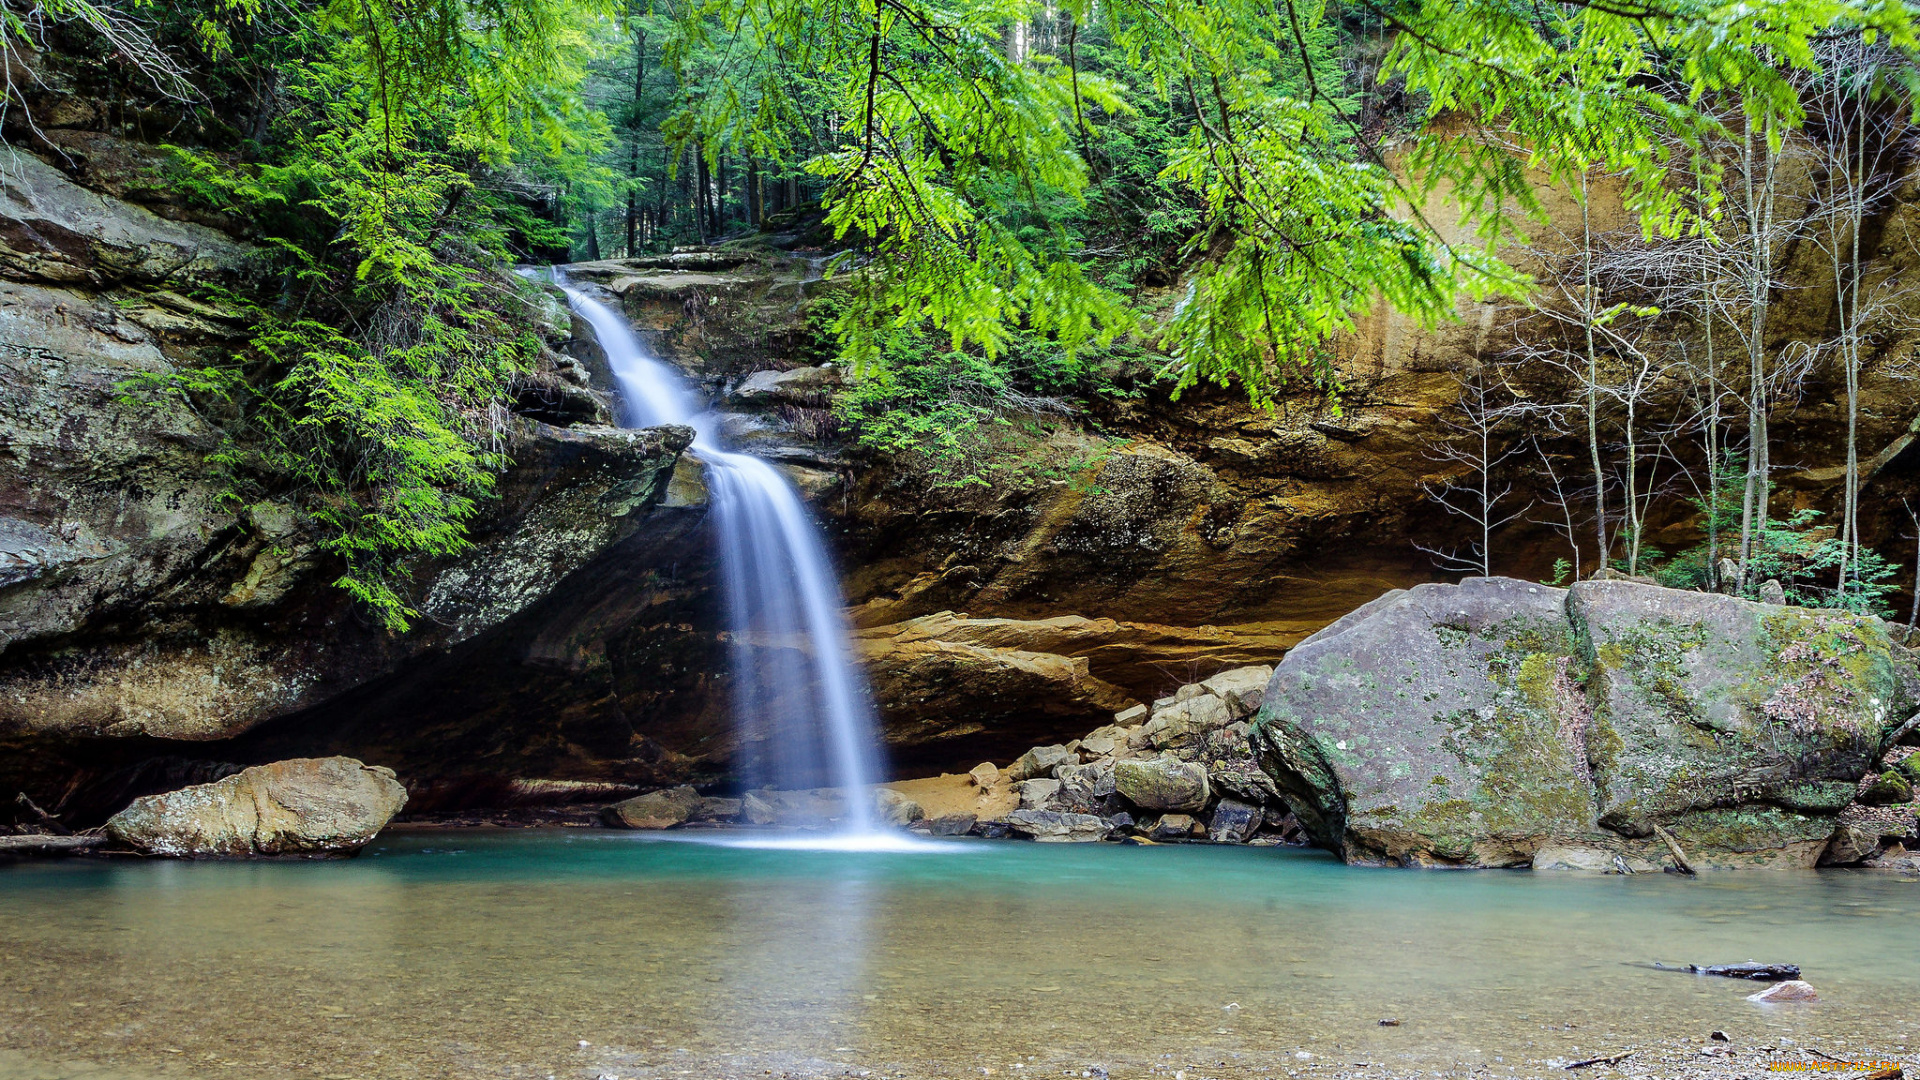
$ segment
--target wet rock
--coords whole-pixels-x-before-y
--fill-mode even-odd
[[[1016,782],[1050,774],[1058,765],[1078,762],[1078,755],[1063,745],[1053,745],[1033,748],[1021,756],[1006,772],[1008,778]]]
[[[929,835],[944,837],[966,835],[973,830],[978,820],[976,815],[968,813],[961,813],[923,819],[919,824]]]
[[[1802,972],[1798,965],[1766,963],[1747,961],[1739,963],[1719,965],[1688,965],[1687,971],[1697,974],[1717,977],[1765,981],[1785,981],[1798,980]]]
[[[1215,808],[1208,824],[1208,839],[1216,843],[1244,843],[1252,837],[1262,822],[1263,813],[1259,807],[1231,799],[1222,798]]]
[[[1761,1003],[1810,1002],[1818,1000],[1818,994],[1812,985],[1803,981],[1793,980],[1780,983],[1748,996],[1747,1000]]]
[[[728,822],[738,820],[742,815],[743,799],[722,797],[704,797],[688,817],[688,821],[705,822]]]
[[[824,404],[841,381],[840,374],[835,367],[805,367],[784,371],[763,370],[750,373],[727,398],[738,405],[771,406],[786,404],[818,407]]]
[[[875,808],[881,823],[895,827],[904,827],[925,817],[924,809],[920,804],[901,793],[887,788],[877,788],[873,793]]]
[[[614,827],[645,830],[667,829],[688,822],[701,807],[703,799],[692,786],[680,786],[642,795],[609,806],[601,813],[605,823]]]
[[[992,762],[984,762],[971,769],[968,774],[970,782],[981,789],[989,789],[999,782],[1000,772]]]
[[[118,842],[155,856],[254,856],[352,853],[369,842],[406,803],[406,792],[389,769],[368,766],[348,757],[290,760],[252,767],[215,782],[139,799],[108,821],[105,833]]]
[[[1013,828],[1005,821],[981,821],[976,823],[973,834],[985,839],[1005,839],[1013,835]]]
[[[1062,787],[1061,782],[1050,778],[1037,778],[1020,782],[1014,785],[1019,795],[1021,809],[1030,810],[1045,809]]]
[[[1204,830],[1200,822],[1190,815],[1182,813],[1171,813],[1160,816],[1147,830],[1149,837],[1156,840],[1184,839],[1204,834]]]
[[[1106,819],[1112,833],[1118,835],[1128,835],[1136,828],[1136,822],[1133,816],[1124,810],[1108,816]]]
[[[1145,810],[1166,811],[1196,811],[1205,807],[1212,796],[1206,770],[1197,764],[1164,756],[1156,759],[1119,761],[1115,764],[1114,779],[1117,792],[1135,806]]]
[[[762,826],[773,824],[777,821],[778,815],[775,807],[756,793],[748,792],[742,796],[740,819],[747,824]]]
[[[1013,830],[1040,842],[1089,842],[1104,839],[1109,829],[1108,823],[1100,817],[1084,814],[1022,809],[1008,814],[1005,819],[1006,825]]]

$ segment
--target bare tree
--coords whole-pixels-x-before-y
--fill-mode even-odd
[[[1415,544],[1417,549],[1433,557],[1437,566],[1446,571],[1491,576],[1493,532],[1524,515],[1533,503],[1510,513],[1504,508],[1513,492],[1513,483],[1495,478],[1504,464],[1527,453],[1528,442],[1503,439],[1498,431],[1517,414],[1510,388],[1478,362],[1465,372],[1455,373],[1461,389],[1454,415],[1441,418],[1448,435],[1428,452],[1429,460],[1464,469],[1464,476],[1420,483],[1426,496],[1449,513],[1467,519],[1477,535],[1464,550],[1451,550]]]

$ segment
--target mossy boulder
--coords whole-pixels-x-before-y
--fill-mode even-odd
[[[1761,604],[1726,596],[1598,580],[1572,586],[1566,606],[1589,673],[1592,724],[1587,736],[1599,824],[1626,837],[1647,837],[1658,823],[1707,850],[1741,852],[1822,842],[1899,725],[1916,707],[1911,660],[1876,618]]]
[[[1654,827],[1665,827],[1698,866],[1813,866],[1866,774],[1916,707],[1915,662],[1877,620],[1616,580],[1588,581],[1564,590],[1494,577],[1388,593],[1301,643],[1275,671],[1251,739],[1260,761],[1313,839],[1353,862],[1470,865],[1659,865],[1669,856]]]
[[[1352,862],[1445,863],[1488,866],[1525,865],[1548,840],[1592,833],[1591,790],[1585,767],[1584,702],[1576,687],[1576,652],[1564,614],[1564,590],[1501,577],[1389,592],[1299,644],[1275,670],[1252,738],[1263,765],[1313,839]]]

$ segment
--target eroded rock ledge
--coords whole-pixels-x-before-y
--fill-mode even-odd
[[[1827,848],[1839,817],[1920,704],[1920,665],[1878,620],[1619,581],[1585,581],[1565,590],[1493,577],[1387,593],[1299,644],[1276,669],[1252,737],[1257,754],[1312,838],[1352,862],[1434,865],[1657,869],[1670,855],[1665,831],[1701,866],[1813,866]]]

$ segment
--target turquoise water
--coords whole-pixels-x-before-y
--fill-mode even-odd
[[[1523,873],[1353,870],[1318,852],[1193,846],[1044,845],[956,841],[944,852],[869,854],[745,849],[593,830],[550,832],[436,832],[385,836],[357,860],[305,863],[62,862],[0,868],[0,1077],[113,1076],[492,1077],[1053,1076],[1100,1067],[1116,1077],[1178,1068],[1207,1076],[1259,1076],[1362,1060],[1389,1071],[1484,1067],[1501,1076],[1552,1073],[1561,1061],[1718,1030],[1753,1044],[1785,1038],[1902,1054],[1920,981],[1920,882],[1865,872],[1603,877]],[[1742,1000],[1754,985],[1653,971],[1642,964],[1749,960],[1796,961],[1824,996],[1815,1006],[1761,1007]]]

